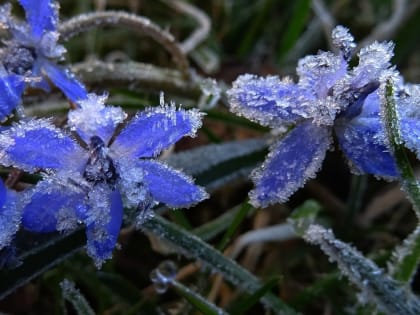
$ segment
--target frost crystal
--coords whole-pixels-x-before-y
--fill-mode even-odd
[[[90,94],[85,101],[80,102],[80,107],[70,113],[69,126],[84,140],[88,143],[88,150],[81,147],[69,136],[44,119],[32,119],[17,124],[0,134],[0,164],[17,167],[32,172],[43,169],[49,173],[38,184],[25,193],[22,223],[25,228],[37,232],[61,231],[75,228],[80,222],[86,226],[88,254],[95,260],[95,264],[100,267],[104,260],[109,259],[116,244],[123,217],[123,201],[127,207],[138,209],[137,224],[148,217],[153,206],[160,202],[172,207],[188,207],[208,197],[202,188],[195,186],[191,178],[157,161],[150,159],[185,135],[194,135],[201,122],[201,115],[198,111],[177,109],[173,106],[151,108],[133,117],[116,137],[113,143],[109,144],[109,140],[114,135],[117,125],[126,118],[126,114],[118,107],[104,106],[105,97]],[[93,117],[91,126],[87,121]]]
[[[232,111],[274,129],[287,127],[294,128],[274,145],[262,167],[253,173],[255,189],[250,192],[251,202],[257,206],[266,206],[272,203],[285,201],[310,178],[315,176],[332,141],[331,135],[333,131],[355,174],[366,173],[385,178],[399,177],[394,157],[388,148],[380,113],[380,102],[383,91],[379,88],[384,77],[393,77],[396,91],[400,91],[397,95],[401,121],[401,132],[406,145],[420,156],[420,128],[418,111],[420,88],[405,88],[399,75],[390,62],[393,55],[393,43],[376,43],[362,49],[359,54],[359,65],[349,69],[348,62],[355,47],[353,37],[345,27],[337,26],[332,33],[333,44],[341,50],[338,55],[331,52],[320,52],[316,55],[305,57],[299,61],[297,68],[298,82],[294,83],[288,77],[282,80],[273,76],[263,78],[248,74],[239,76],[227,93]]]

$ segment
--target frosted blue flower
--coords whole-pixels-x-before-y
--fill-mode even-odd
[[[6,188],[1,179],[0,180],[0,251],[6,247],[9,246],[12,240],[20,225],[21,215],[21,207],[19,206],[17,193],[13,191]]]
[[[80,223],[85,223],[87,238],[87,252],[95,261],[98,266],[112,255],[122,222],[123,206],[138,209],[138,225],[149,213],[151,208],[160,202],[174,208],[190,206],[206,198],[207,194],[203,189],[194,185],[192,179],[154,159],[160,152],[186,135],[193,136],[201,125],[201,115],[198,111],[177,109],[173,106],[165,105],[163,101],[159,107],[149,109],[134,116],[116,137],[115,132],[118,125],[124,121],[126,115],[120,107],[104,106],[105,97],[89,94],[87,99],[79,103],[81,107],[70,112],[68,122],[72,131],[88,144],[87,150],[82,147],[70,136],[54,126],[47,119],[34,119],[17,124],[0,134],[0,164],[16,167],[29,172],[34,172],[41,169],[45,171],[43,179],[22,198],[24,203],[22,224],[28,230],[40,232],[72,230]]]
[[[298,82],[294,83],[290,78],[280,79],[274,76],[262,77],[246,74],[237,78],[228,94],[232,111],[274,129],[289,130],[283,137],[271,146],[268,156],[261,168],[255,170],[252,176],[256,186],[250,193],[251,200],[255,206],[265,206],[277,202],[284,202],[299,188],[320,169],[326,153],[331,146],[334,133],[342,150],[347,158],[353,172],[358,174],[365,173],[384,178],[395,178],[398,174],[394,158],[388,148],[383,126],[379,113],[382,91],[379,87],[386,77],[393,76],[398,83],[395,89],[405,90],[398,74],[390,63],[393,53],[393,43],[374,43],[361,50],[358,55],[359,64],[350,70],[348,63],[355,47],[352,37],[346,28],[339,26],[333,30],[332,38],[335,45],[340,49],[340,53],[320,52],[316,55],[306,57],[300,60],[297,68]],[[410,120],[407,114],[402,115],[403,133],[412,149],[419,153],[419,143],[420,127],[418,110],[411,109],[413,116]],[[406,103],[413,107],[415,97],[401,96],[397,104]],[[413,136],[412,131],[415,126],[417,133]],[[413,92],[418,94],[418,88]]]
[[[44,89],[48,91],[50,87],[47,79],[51,80],[53,84],[63,91],[67,98],[74,102],[85,97],[87,93],[84,87],[73,75],[69,70],[58,65],[57,61],[61,60],[66,50],[62,45],[58,44],[59,33],[57,32],[58,14],[58,4],[51,0],[18,0],[25,10],[27,23],[18,22],[10,15],[11,4],[0,6],[0,23],[10,31],[12,37],[4,42],[5,46],[0,51],[0,92],[7,88],[8,94],[0,93],[0,120],[10,113],[19,103],[25,85]]]

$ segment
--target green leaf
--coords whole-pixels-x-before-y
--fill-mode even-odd
[[[24,249],[22,254],[16,257],[23,262],[14,269],[4,269],[0,270],[0,300],[11,293],[18,288],[64,260],[83,247],[86,243],[86,239],[84,229],[80,229],[66,235],[58,235],[60,234],[36,236],[31,235],[33,240],[28,248]],[[25,236],[30,237],[27,233]]]
[[[292,47],[299,37],[302,31],[306,24],[307,19],[310,12],[310,0],[299,0],[295,2],[293,11],[292,16],[287,28],[286,32],[282,38],[281,43],[278,54],[279,56],[278,60],[281,62],[283,58]]]
[[[159,216],[154,216],[148,220],[142,225],[142,229],[153,234],[159,238],[172,244],[181,250],[181,252],[188,257],[193,257],[199,260],[212,270],[219,272],[223,275],[225,279],[238,286],[247,292],[252,294],[258,291],[261,287],[261,283],[255,276],[232,260],[226,257],[207,243],[176,225]],[[296,312],[274,295],[270,293],[266,293],[261,299],[264,304],[278,314],[296,314]]]
[[[252,211],[253,207],[247,202],[243,203],[240,209],[235,216],[234,219],[217,247],[220,251],[224,251],[223,250],[228,244],[231,239],[231,238],[236,231],[239,226],[242,222],[247,216],[250,211]]]
[[[269,280],[258,290],[254,294],[245,296],[238,299],[229,309],[229,314],[234,315],[242,315],[258,302],[262,297],[273,289],[277,285],[279,281],[279,277],[276,277]]]
[[[197,293],[175,280],[171,280],[171,284],[178,294],[185,298],[192,306],[205,315],[227,315],[227,313],[222,309],[218,307]]]

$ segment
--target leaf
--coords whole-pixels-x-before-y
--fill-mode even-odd
[[[171,284],[178,294],[185,298],[190,304],[204,315],[227,315],[227,313],[197,293],[190,289],[185,286],[178,281],[172,280]]]
[[[60,284],[62,290],[62,294],[63,298],[71,303],[76,311],[77,315],[94,315],[95,313],[94,312],[83,295],[81,294],[79,290],[75,288],[75,284],[72,282],[66,279],[64,279]]]
[[[161,217],[157,215],[148,219],[142,226],[142,229],[153,234],[159,238],[172,244],[179,249],[181,253],[188,257],[192,257],[199,260],[213,271],[221,273],[225,279],[238,286],[251,294],[257,292],[261,287],[261,283],[255,276],[232,260],[226,257],[221,253],[197,237]],[[264,304],[278,314],[296,314],[296,312],[285,303],[271,293],[267,293],[260,299]]]

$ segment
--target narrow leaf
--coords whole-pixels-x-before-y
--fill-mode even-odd
[[[76,289],[74,283],[66,279],[64,279],[60,284],[62,290],[62,294],[63,298],[71,303],[76,311],[77,315],[94,315],[95,313],[94,312],[83,295],[82,295],[78,289]]]

